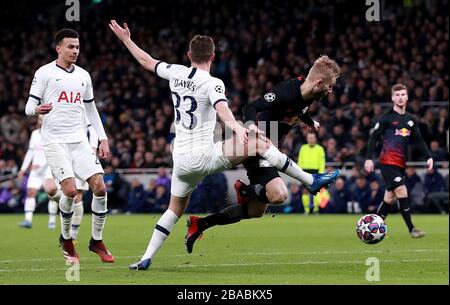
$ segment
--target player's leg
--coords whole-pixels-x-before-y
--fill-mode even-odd
[[[271,166],[304,184],[310,193],[315,194],[323,187],[325,187],[335,180],[340,174],[340,169],[329,173],[321,174],[310,174],[304,171],[294,162],[287,156],[279,151],[270,141],[269,139],[251,132],[249,135],[248,142],[243,149],[238,151],[239,155],[236,155],[236,141],[234,137],[225,141],[223,147],[224,153],[233,166],[243,163],[248,157],[259,155],[268,161]]]
[[[74,213],[72,220],[71,235],[75,245],[77,244],[76,239],[77,241],[79,229],[81,224],[84,213],[84,209],[83,196],[84,192],[89,190],[89,186],[88,183],[82,180],[78,179],[76,179],[76,183],[77,191],[78,191],[77,196],[75,200],[75,204]]]
[[[174,165],[172,173],[171,192],[171,196],[168,208],[155,225],[151,239],[144,254],[139,262],[129,265],[129,270],[147,270],[150,266],[154,256],[161,247],[171,232],[174,226],[178,221],[180,217],[184,214],[188,204],[190,196],[197,186],[198,183],[204,176],[196,171],[198,164],[194,162],[190,155],[173,155]],[[198,162],[198,158],[194,159]]]
[[[237,223],[244,219],[261,218],[267,209],[269,203],[274,204],[282,204],[287,198],[287,189],[282,179],[278,176],[278,172],[273,168],[263,168],[252,172],[249,176],[251,181],[260,186],[259,191],[264,193],[264,197],[254,191],[254,188],[250,188],[247,193],[249,201],[236,204],[227,207],[221,211],[207,216],[203,218],[192,216],[188,219],[188,231],[185,238],[185,245],[188,253],[192,253],[194,244],[204,231],[216,225],[227,225]],[[239,199],[239,193],[243,191],[236,187],[249,187],[240,181],[236,181],[240,183],[235,183],[235,187]],[[266,176],[258,176],[258,173],[262,175],[266,172]],[[264,179],[269,180],[267,183]],[[263,184],[258,184],[260,182]]]
[[[59,240],[64,256],[68,262],[73,263],[79,263],[79,256],[74,247],[70,232],[71,226],[72,217],[74,212],[74,201],[77,193],[75,183],[75,178],[71,177],[64,180],[60,182],[61,189],[62,193],[59,203],[60,216],[61,224],[61,234]]]
[[[51,229],[55,229],[56,227],[56,218],[58,211],[58,203],[60,199],[62,193],[58,188],[54,178],[53,177],[51,178],[46,178],[44,181],[43,186],[45,191],[48,195],[49,199],[48,206],[49,219],[48,224],[48,228]]]
[[[62,193],[59,201],[59,205],[61,224],[61,235],[59,239],[60,245],[62,248],[64,256],[68,262],[79,263],[79,257],[74,248],[70,233],[71,224],[74,208],[74,202],[77,192],[75,182],[75,177],[72,166],[72,159],[70,155],[69,146],[71,144],[63,144],[55,143],[53,144],[44,145],[44,152],[52,174],[59,183],[60,184]]]
[[[91,204],[92,215],[92,219],[91,238],[89,244],[89,250],[99,255],[102,261],[106,263],[114,263],[114,258],[113,256],[106,247],[103,242],[103,233],[106,220],[106,216],[108,211],[107,206],[107,198],[106,187],[104,183],[103,174],[98,173],[86,179],[92,192],[93,196]]]
[[[386,190],[384,196],[383,200],[380,204],[377,210],[376,214],[383,218],[385,220],[392,208],[392,206],[396,196],[395,195],[394,191],[390,191]]]
[[[25,217],[24,221],[20,222],[19,226],[23,228],[32,228],[32,224],[34,212],[36,207],[36,196],[38,191],[39,190],[33,187],[28,187],[27,191],[24,208]]]
[[[154,256],[157,252],[162,246],[167,238],[170,234],[174,226],[178,221],[183,214],[189,202],[190,194],[185,197],[176,197],[172,193],[168,209],[166,211],[161,217],[156,224],[150,241],[144,254],[139,262],[129,265],[129,270],[147,270],[150,266],[152,262]],[[172,181],[173,186],[174,181]]]
[[[287,198],[287,189],[283,181],[280,177],[278,177],[271,180],[261,188],[261,192],[265,192],[264,201],[258,199],[262,197],[254,192],[248,203],[231,205],[219,212],[205,217],[198,220],[198,229],[202,232],[213,226],[220,225],[226,225],[236,223],[244,219],[258,218],[262,216],[266,210],[269,203],[274,204],[282,204]]]
[[[387,217],[392,208],[392,206],[396,198],[396,194],[394,190],[398,187],[402,185],[403,175],[400,168],[395,166],[380,164],[380,171],[382,176],[385,183],[386,189],[383,201],[378,208],[377,214],[384,219]]]
[[[62,194],[59,202],[59,206],[61,219],[61,234],[64,240],[71,240],[71,235],[70,231],[71,227],[71,223],[74,211],[74,203],[77,192],[75,182],[75,178],[71,177],[64,180],[60,183]]]
[[[416,228],[415,227],[412,222],[411,216],[410,201],[408,195],[407,189],[405,185],[402,185],[394,189],[395,194],[398,199],[399,203],[399,208],[402,216],[410,234],[412,238],[420,238],[425,236],[425,232],[422,231]]]
[[[84,214],[83,195],[83,190],[79,190],[77,186],[78,193],[75,199],[74,210],[74,214],[72,218],[71,235],[75,245],[77,244],[77,242],[79,230],[82,220]]]
[[[97,157],[93,152],[86,138],[84,141],[72,144],[69,145],[69,152],[73,162],[73,168],[77,178],[87,182],[92,192],[93,196],[91,204],[92,216],[92,221],[91,238],[89,244],[89,250],[99,255],[102,262],[109,263],[114,263],[114,258],[106,247],[103,241],[103,232],[106,220],[106,215],[108,211],[107,204],[107,195],[106,188],[103,177],[104,171]]]

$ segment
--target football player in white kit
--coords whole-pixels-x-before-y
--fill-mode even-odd
[[[74,201],[77,194],[75,177],[88,182],[89,186],[93,193],[92,208],[92,235],[89,245],[89,250],[99,255],[102,262],[114,263],[114,258],[103,243],[103,231],[107,209],[107,198],[106,189],[103,179],[104,171],[96,155],[92,150],[85,135],[84,116],[86,115],[96,132],[100,140],[99,151],[99,158],[105,158],[109,153],[108,140],[94,101],[93,87],[91,78],[88,72],[75,64],[80,51],[79,35],[76,31],[69,29],[63,29],[56,34],[55,44],[58,55],[56,60],[38,69],[35,74],[25,111],[27,115],[46,114],[41,129],[42,143],[44,147],[44,152],[52,173],[61,186],[62,193],[59,204],[61,223],[61,235],[59,239],[65,259],[72,263],[79,263],[79,256],[74,247],[71,235],[71,221],[74,210]]]
[[[322,180],[317,184],[312,175],[307,173],[302,170],[284,154],[279,151],[268,139],[262,136],[248,136],[249,131],[237,123],[228,105],[223,82],[219,79],[211,76],[209,72],[215,56],[215,49],[213,40],[207,36],[196,36],[190,41],[188,56],[191,62],[191,67],[158,61],[142,50],[131,40],[131,32],[125,23],[123,28],[113,19],[109,27],[144,68],[169,81],[175,109],[175,124],[176,134],[173,152],[173,166],[170,203],[167,210],[158,221],[147,249],[140,261],[128,267],[132,270],[147,270],[151,264],[154,255],[162,245],[170,233],[174,225],[185,211],[191,194],[195,189],[197,185],[205,176],[216,173],[240,164],[251,156],[259,155],[268,161],[275,168],[300,181],[307,186],[321,187],[331,182]],[[213,138],[217,115],[236,135],[226,141],[214,143]],[[244,148],[238,156],[236,152],[240,148]]]
[[[72,218],[71,227],[71,235],[73,242],[76,247],[77,244],[78,234],[84,213],[83,194],[89,190],[89,186],[87,182],[76,178],[75,180],[76,184],[77,194],[74,201],[74,210]],[[49,200],[54,200],[55,202],[59,202],[62,193],[60,189],[61,188],[58,182],[54,179],[52,175],[49,166],[47,172],[46,179],[44,183],[44,188],[49,196]],[[89,123],[86,127],[86,134],[92,150],[96,153],[98,148],[99,141],[95,131]],[[58,209],[57,204],[55,215]],[[50,212],[50,205],[49,207],[49,214]],[[50,222],[49,225],[50,228]]]
[[[25,219],[19,223],[19,226],[25,228],[32,228],[33,215],[36,207],[36,197],[37,193],[42,186],[47,193],[52,191],[51,188],[53,177],[48,175],[50,171],[47,164],[41,140],[40,128],[42,124],[42,116],[38,116],[37,128],[32,133],[30,139],[29,146],[20,170],[18,173],[18,177],[19,181],[22,181],[26,171],[30,168],[27,184],[27,192],[24,209],[25,215]],[[53,198],[49,198],[48,208],[49,214],[49,218],[48,225],[49,229],[54,229],[56,225],[56,215],[58,211],[57,203]]]
[[[49,229],[56,229],[56,215],[58,211],[58,203],[62,193],[59,189],[60,187],[52,175],[45,156],[41,139],[40,129],[43,117],[41,114],[38,118],[37,129],[32,132],[30,139],[29,146],[20,170],[18,174],[19,181],[23,180],[23,176],[29,167],[30,169],[27,185],[27,195],[24,208],[25,218],[18,226],[25,228],[32,228],[32,220],[36,205],[36,196],[38,191],[42,186],[49,197],[48,208],[49,215],[48,226]],[[90,188],[86,182],[76,178],[76,184],[77,194],[74,205],[74,213],[72,218],[71,235],[74,242],[77,238],[79,229],[84,212],[82,199],[83,193]],[[87,127],[87,136],[92,149],[96,152],[98,145],[98,138],[90,123]]]

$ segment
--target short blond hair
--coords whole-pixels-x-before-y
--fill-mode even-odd
[[[314,63],[313,67],[310,70],[308,76],[314,80],[318,78],[329,78],[336,77],[334,78],[338,79],[341,73],[341,69],[339,66],[336,62],[336,61],[330,58],[326,55],[321,55]]]
[[[397,91],[406,90],[407,92],[407,88],[406,85],[405,85],[401,83],[398,83],[394,85],[391,90],[391,94],[393,95],[395,91]]]

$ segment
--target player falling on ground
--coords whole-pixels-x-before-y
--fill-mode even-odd
[[[320,124],[312,119],[308,110],[311,104],[331,92],[340,74],[340,68],[335,61],[326,56],[322,56],[315,61],[306,79],[300,77],[282,82],[276,85],[273,90],[249,104],[243,110],[243,117],[246,122],[250,122],[249,129],[259,132],[255,123],[264,127],[263,131],[271,140],[278,139],[280,145],[292,127],[297,125],[300,120],[309,126],[309,130],[318,130]],[[203,218],[192,216],[188,218],[188,231],[185,239],[185,243],[188,253],[192,252],[195,241],[201,236],[203,231],[216,225],[226,225],[236,223],[243,219],[259,218],[263,216],[269,204],[282,204],[288,196],[288,191],[276,168],[270,166],[260,156],[250,158],[244,162],[250,185],[245,185],[240,179],[234,184],[238,198],[238,204],[230,206],[219,212]],[[277,135],[270,127],[270,122],[279,122]],[[314,196],[317,191],[311,192]]]
[[[111,29],[144,68],[169,81],[175,108],[175,122],[176,134],[173,153],[173,168],[171,190],[171,197],[168,210],[164,213],[157,223],[146,252],[139,262],[128,266],[133,270],[145,270],[149,268],[153,257],[170,233],[174,225],[185,211],[191,194],[199,183],[205,176],[225,170],[243,162],[250,156],[260,155],[267,160],[273,166],[305,184],[313,192],[332,182],[335,179],[331,176],[320,175],[314,176],[303,171],[285,155],[280,152],[273,144],[261,137],[248,137],[248,130],[238,124],[228,106],[224,85],[222,81],[211,76],[209,72],[215,56],[215,49],[213,40],[207,36],[196,36],[190,41],[188,56],[191,62],[191,67],[167,63],[156,60],[137,46],[131,39],[130,31],[125,23],[123,29],[113,19],[110,24]],[[234,131],[235,135],[227,141],[213,143],[213,133],[216,123],[217,114],[227,127]],[[245,147],[242,155],[236,156],[237,146],[235,142],[239,142],[239,147]],[[338,170],[335,175],[339,174]]]
[[[59,205],[61,220],[61,235],[59,239],[65,258],[72,263],[79,263],[79,254],[75,251],[71,235],[71,222],[74,210],[74,201],[77,194],[75,177],[88,182],[89,186],[93,193],[92,208],[92,237],[89,243],[89,250],[98,254],[103,262],[113,262],[114,258],[103,243],[103,232],[107,210],[107,198],[106,189],[103,179],[104,172],[97,157],[90,147],[85,133],[84,116],[86,115],[100,139],[99,156],[104,159],[109,153],[108,141],[94,101],[92,80],[88,72],[75,64],[80,51],[79,35],[76,31],[69,29],[63,29],[56,34],[55,44],[58,55],[56,60],[38,69],[30,89],[30,94],[25,110],[27,115],[46,114],[41,129],[42,141],[46,158],[53,175],[60,184],[62,193]]]
[[[430,171],[433,167],[433,160],[429,151],[421,135],[417,120],[405,110],[408,99],[407,87],[402,84],[397,84],[392,87],[391,94],[392,92],[393,109],[386,114],[382,115],[374,127],[368,143],[367,158],[364,165],[365,170],[370,173],[374,171],[374,163],[372,159],[376,145],[381,137],[383,144],[380,156],[380,170],[386,185],[386,190],[383,201],[378,208],[377,214],[385,219],[388,215],[396,198],[398,199],[400,211],[409,231],[411,237],[416,238],[424,237],[426,233],[414,227],[411,218],[410,203],[406,186],[405,187],[406,148],[410,141],[415,141],[420,149],[423,155],[427,156],[427,167]]]
[[[42,116],[38,116],[37,128],[31,134],[29,146],[20,170],[18,173],[18,177],[19,181],[22,181],[26,171],[30,168],[27,184],[27,193],[24,207],[25,219],[19,223],[19,226],[25,228],[32,228],[33,215],[36,207],[36,200],[37,192],[41,189],[42,185],[47,193],[52,191],[51,188],[53,177],[48,177],[49,170],[43,149],[41,138],[41,132],[40,128],[42,124]],[[56,215],[58,211],[57,203],[54,198],[49,198],[48,207],[49,216],[48,225],[48,229],[56,229]]]

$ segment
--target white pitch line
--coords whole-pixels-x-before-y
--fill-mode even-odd
[[[413,249],[411,250],[376,250],[354,251],[322,251],[300,252],[257,252],[235,253],[222,254],[222,256],[244,256],[259,255],[264,256],[275,255],[309,255],[332,254],[349,254],[372,253],[407,253],[411,252],[415,253],[426,252],[448,252],[448,249]],[[53,258],[27,259],[23,259],[17,260],[13,259],[7,260],[1,260],[0,263],[30,262],[50,261],[59,260],[62,258],[59,256]],[[116,257],[116,259],[124,259],[141,258],[141,256],[123,256],[119,257]],[[171,255],[164,255],[167,257],[184,257],[189,254],[173,254]],[[84,257],[80,260],[98,260],[98,257]],[[189,256],[201,256],[206,254],[192,254]]]
[[[233,263],[215,264],[193,265],[178,265],[174,267],[178,268],[190,268],[213,267],[226,267],[249,266],[263,266],[286,265],[312,265],[335,264],[365,264],[365,261],[359,261],[354,261],[312,261],[290,262],[275,262],[271,263],[267,262],[259,263]],[[0,269],[0,272],[35,272],[58,271],[67,271],[67,268],[46,268],[44,269],[32,268],[30,269]],[[423,262],[444,261],[448,261],[448,258],[441,259],[412,259],[408,260],[402,259],[396,260],[392,259],[384,260],[380,260],[380,263],[396,263],[401,262],[408,263]],[[119,266],[115,267],[104,266],[100,267],[85,268],[80,267],[80,271],[89,270],[108,270],[127,269],[127,266]],[[152,267],[149,269],[157,269],[164,270],[166,267]]]
[[[177,268],[185,268],[208,267],[223,267],[244,266],[264,266],[269,265],[267,266],[278,265],[297,265],[330,264],[365,264],[365,261],[337,261],[333,262],[323,261],[305,261],[303,262],[275,262],[271,263],[267,262],[261,263],[236,263],[216,264],[194,265],[178,265]],[[380,264],[383,263],[387,263],[410,262],[420,262],[443,261],[449,261],[448,257],[443,259],[419,259],[403,260],[405,259],[397,260],[380,260]]]

